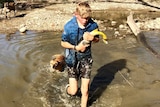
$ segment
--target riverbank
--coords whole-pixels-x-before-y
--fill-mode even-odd
[[[4,19],[0,21],[0,33],[8,33],[6,34],[14,33],[20,29],[22,25],[26,25],[25,26],[27,30],[46,31],[62,31],[64,25],[73,15],[73,13],[75,9],[76,4],[74,3],[68,3],[66,4],[55,4],[41,8],[34,9],[32,10],[22,11],[18,11],[16,17],[14,18],[8,19]],[[152,13],[157,12],[157,17],[151,18],[153,17],[149,17],[144,20],[145,19],[135,19],[138,20],[137,23],[137,24],[141,29],[145,30],[156,29],[160,29],[160,12],[160,7],[154,3],[150,4],[148,3],[138,2],[134,0],[132,0],[129,2],[126,0],[122,2],[120,0],[114,1],[115,0],[108,2],[91,2],[90,4],[93,11],[104,11],[105,9],[106,13],[104,14],[108,14],[107,11],[115,10],[119,10],[120,12],[127,11],[128,13],[131,11],[144,11],[148,12],[148,11]],[[103,22],[96,20],[101,27],[102,25],[104,30],[105,29],[106,29],[104,25],[103,24]],[[120,24],[125,25],[126,25],[126,22]],[[111,20],[113,19],[112,16],[108,18],[112,19]]]

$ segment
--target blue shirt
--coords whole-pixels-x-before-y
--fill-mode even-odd
[[[64,27],[64,31],[62,35],[62,41],[67,42],[68,42],[73,45],[78,45],[78,43],[83,39],[83,35],[85,31],[90,32],[93,30],[98,28],[97,22],[96,24],[91,18],[89,19],[87,24],[85,28],[83,29],[79,28],[76,17],[74,16],[71,20],[66,23]],[[67,64],[71,64],[72,65],[79,60],[82,60],[80,59],[91,57],[91,43],[90,46],[86,48],[87,49],[83,52],[76,52],[72,49],[67,49],[65,50],[66,62]],[[75,58],[76,59],[71,59],[71,58]],[[74,60],[76,61],[73,61]]]

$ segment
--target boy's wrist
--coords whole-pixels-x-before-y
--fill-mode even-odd
[[[76,46],[75,45],[73,49],[76,50]]]
[[[77,50],[76,45],[73,45],[73,49],[72,47],[73,50]]]

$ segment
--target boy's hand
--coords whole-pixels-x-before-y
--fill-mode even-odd
[[[89,44],[84,44],[85,40],[83,40],[76,46],[76,50],[79,51],[83,52],[87,49],[85,48],[89,46]]]
[[[85,32],[83,35],[83,39],[88,41],[92,41],[94,38],[95,37],[88,32]]]

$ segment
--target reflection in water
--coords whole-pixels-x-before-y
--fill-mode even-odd
[[[138,37],[140,41],[144,46],[146,49],[147,49],[154,55],[158,58],[160,58],[160,55],[156,50],[159,48],[155,49],[151,47],[156,47],[154,46],[151,46],[149,43],[150,40],[151,40],[153,44],[154,43],[156,45],[156,43],[157,39],[156,41],[157,37],[155,38],[154,36],[155,39],[152,38],[152,39],[148,39],[148,42],[146,39],[145,33],[144,32],[140,32],[138,35]],[[158,39],[158,41],[159,41],[159,40]]]
[[[2,34],[0,37],[0,91],[0,106],[3,107],[78,107],[80,104],[80,97],[66,98],[65,91],[65,86],[67,83],[67,72],[51,72],[49,65],[52,54],[63,53],[63,49],[61,48],[60,43],[61,33],[51,32],[46,32],[40,33],[29,31],[26,34],[22,35],[18,32],[7,36]],[[90,90],[91,94],[90,102],[92,107],[146,107],[146,105],[158,105],[160,84],[159,80],[160,76],[159,75],[160,71],[159,62],[153,55],[140,45],[133,41],[129,38],[119,40],[117,39],[110,41],[107,45],[101,42],[93,45],[93,59],[94,57],[93,70],[91,80],[91,85]],[[159,38],[159,33],[151,32],[147,33],[147,35],[154,35],[152,36],[148,36],[147,39],[152,47],[159,53]],[[134,83],[134,87],[130,87],[124,79],[118,72],[118,71],[122,73],[130,82]]]

